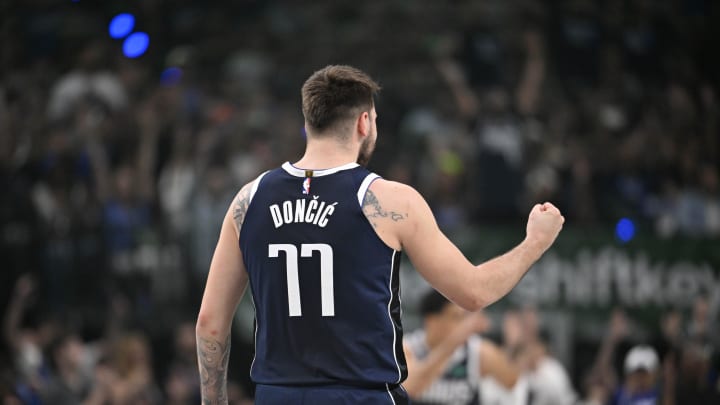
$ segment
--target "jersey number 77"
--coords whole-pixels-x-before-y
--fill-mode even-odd
[[[334,303],[333,268],[333,251],[331,246],[327,244],[315,243],[300,245],[300,257],[313,257],[313,252],[318,251],[320,255],[320,268],[321,302],[322,316],[327,317],[331,317],[335,316]],[[268,244],[268,254],[270,258],[275,258],[279,257],[279,252],[285,251],[287,274],[289,317],[295,317],[302,316],[302,311],[300,298],[299,277],[298,250],[296,246],[291,244]]]

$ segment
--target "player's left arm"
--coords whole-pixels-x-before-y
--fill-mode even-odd
[[[218,242],[212,260],[196,326],[198,363],[201,381],[201,389],[203,404],[227,404],[227,372],[230,349],[230,331],[234,312],[247,287],[248,277],[238,244],[239,232],[249,204],[250,184],[242,188],[229,208],[224,218]]]
[[[495,344],[487,340],[483,340],[480,346],[480,368],[479,372],[482,377],[491,376],[506,389],[510,390],[515,386],[520,376],[520,371],[510,360],[506,354]]]

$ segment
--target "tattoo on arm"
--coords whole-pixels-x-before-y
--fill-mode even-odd
[[[227,390],[227,373],[230,349],[230,335],[229,333],[224,343],[213,339],[208,339],[198,336],[197,351],[198,357],[201,386],[202,401],[203,405],[224,405],[228,404]]]
[[[240,190],[235,200],[233,210],[233,217],[239,233],[245,217],[250,201],[250,192],[251,184],[248,184]]]
[[[371,190],[367,190],[363,203],[362,208],[366,216],[370,221],[373,227],[377,227],[376,220],[379,218],[388,218],[395,222],[403,220],[407,218],[407,214],[403,214],[393,211],[388,211],[384,209],[375,195]]]

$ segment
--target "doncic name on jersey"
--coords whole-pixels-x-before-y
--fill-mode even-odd
[[[323,201],[319,200],[319,196],[313,195],[311,200],[301,198],[294,201],[290,200],[286,200],[280,204],[271,204],[269,208],[275,227],[278,228],[285,224],[296,223],[306,223],[316,225],[323,228],[328,224],[328,220],[335,210],[336,202],[330,204]]]

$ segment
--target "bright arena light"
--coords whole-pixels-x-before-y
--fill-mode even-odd
[[[621,218],[618,222],[616,226],[615,233],[617,237],[621,242],[625,243],[631,240],[635,235],[635,225],[631,219],[625,218]]]
[[[135,25],[135,18],[132,14],[126,13],[122,13],[117,15],[113,18],[109,24],[108,29],[110,37],[117,39],[122,38],[126,36],[131,33]]]
[[[126,57],[131,58],[135,58],[140,56],[144,54],[148,47],[149,43],[149,37],[147,33],[141,32],[135,32],[126,38],[123,44],[123,52]]]

